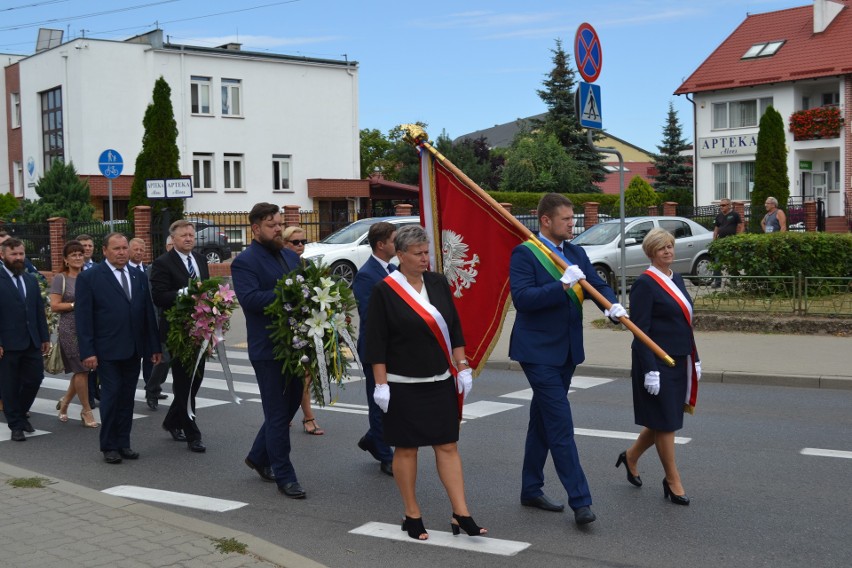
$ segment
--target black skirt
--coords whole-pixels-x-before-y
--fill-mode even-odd
[[[672,432],[679,430],[683,427],[684,406],[687,388],[687,357],[675,357],[675,367],[669,367],[662,364],[658,366],[660,373],[660,393],[655,396],[648,393],[644,386],[644,375],[641,371],[641,363],[633,351],[632,382],[635,424],[659,431]]]
[[[459,424],[458,405],[454,381],[452,377],[442,381],[417,383],[389,383],[391,396],[388,411],[384,416],[383,424],[385,441],[388,445],[400,447],[417,447],[439,445],[456,442],[459,438]]]

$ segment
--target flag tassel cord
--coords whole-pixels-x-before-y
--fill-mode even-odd
[[[427,133],[418,125],[407,124],[402,126],[406,133],[405,140],[414,146],[429,152],[438,160],[468,188],[487,202],[509,223],[528,238],[535,246],[550,257],[553,262],[563,270],[567,268],[565,261],[556,255],[538,239],[536,235],[527,228],[473,181],[429,143]],[[675,364],[674,359],[670,356],[627,317],[621,317],[620,322],[629,330],[659,358],[672,368]],[[579,282],[586,294],[607,310],[613,305],[589,283],[584,279]]]

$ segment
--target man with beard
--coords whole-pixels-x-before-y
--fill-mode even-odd
[[[257,472],[263,480],[277,483],[279,492],[292,499],[302,499],[307,495],[299,483],[290,458],[289,424],[299,407],[304,386],[302,376],[287,376],[282,373],[280,361],[274,359],[269,327],[273,320],[263,312],[275,299],[274,286],[284,275],[297,269],[300,264],[299,257],[292,251],[284,248],[281,213],[278,206],[270,203],[258,203],[251,210],[248,217],[254,238],[248,247],[236,257],[230,267],[235,291],[246,320],[249,357],[255,372],[260,392],[264,418],[253,445],[245,461],[246,465]]]
[[[35,432],[26,415],[35,399],[44,376],[43,357],[51,347],[43,300],[36,278],[26,272],[24,243],[16,238],[7,238],[0,245],[2,256],[2,268],[0,272],[0,389],[3,399],[3,409],[13,441],[26,441],[25,432]]]

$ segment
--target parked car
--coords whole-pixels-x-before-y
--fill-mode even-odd
[[[421,223],[418,216],[394,216],[361,219],[350,224],[316,243],[307,243],[302,258],[310,260],[316,263],[322,263],[329,266],[333,275],[343,280],[351,286],[355,276],[360,268],[372,253],[366,236],[370,227],[377,222],[386,221],[401,227]]]
[[[681,217],[664,216],[626,217],[625,222],[626,276],[631,277],[639,276],[648,267],[650,263],[641,246],[644,237],[652,228],[659,227],[666,229],[675,236],[675,259],[671,269],[684,275],[693,275],[693,282],[704,284],[709,283],[712,276],[710,265],[712,259],[707,250],[713,239],[712,232],[692,220]],[[620,219],[615,219],[595,225],[573,239],[572,243],[583,247],[599,276],[612,286],[616,286],[616,275],[621,275],[620,226]]]
[[[516,217],[526,228],[535,233],[539,232],[540,226],[539,218],[534,214],[523,214],[521,215],[516,215]],[[581,234],[585,230],[584,223],[584,213],[575,213],[574,220],[573,234],[575,237]],[[611,216],[606,214],[599,214],[598,218],[600,223],[611,219]]]
[[[185,219],[191,222],[195,225],[196,235],[196,244],[193,250],[197,253],[202,254],[210,264],[220,263],[230,258],[232,254],[227,235],[223,230],[208,219],[188,217]]]

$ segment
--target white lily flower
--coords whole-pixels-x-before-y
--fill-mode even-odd
[[[310,298],[320,305],[319,309],[323,311],[327,310],[331,305],[339,301],[339,295],[331,293],[331,291],[327,288],[314,287],[315,295]]]
[[[328,289],[332,288],[335,282],[331,277],[321,277],[320,280],[320,284],[323,288]]]
[[[335,312],[331,319],[332,326],[336,329],[340,329],[346,325],[346,317],[345,313],[339,312]]]
[[[324,311],[312,311],[311,316],[305,320],[305,324],[309,327],[308,336],[314,336],[323,339],[326,330],[330,329],[330,323],[328,320],[328,314]]]

